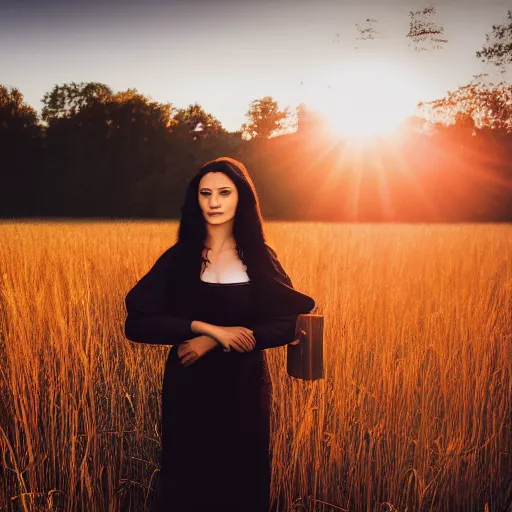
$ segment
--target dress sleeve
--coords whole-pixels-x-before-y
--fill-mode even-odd
[[[173,264],[175,264],[175,254],[172,247],[162,254],[147,274],[143,276],[127,294],[125,300],[127,313],[124,329],[126,338],[135,342],[160,345],[177,345],[199,335],[191,330],[192,319],[175,316],[172,311],[175,301],[174,293],[177,289],[177,284],[173,280]]]
[[[295,339],[295,330],[296,324],[299,314],[307,313],[314,309],[315,305],[315,301],[310,297],[300,294],[309,299],[308,304],[301,310],[298,309],[296,313],[276,316],[254,324],[252,328],[256,343],[253,351],[259,351],[270,348],[275,348],[286,345]],[[267,247],[272,256],[273,263],[277,272],[276,279],[281,282],[294,289],[292,281],[277,258],[277,255],[273,249],[268,246]]]
[[[292,314],[274,318],[265,322],[261,322],[253,326],[253,333],[256,343],[253,351],[259,351],[271,348],[275,348],[286,345],[294,340],[296,323],[299,315],[297,314]]]

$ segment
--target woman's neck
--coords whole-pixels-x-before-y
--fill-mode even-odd
[[[227,224],[215,225],[207,225],[207,234],[205,242],[205,246],[212,250],[215,254],[222,252],[235,249],[236,247],[236,242],[232,230],[232,223],[225,223]]]

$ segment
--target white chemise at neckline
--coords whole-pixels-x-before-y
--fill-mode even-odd
[[[200,281],[205,284],[209,285],[218,286],[222,286],[239,285],[243,285],[251,283],[251,281],[240,282],[230,283],[221,283],[211,282],[205,281],[200,278]]]

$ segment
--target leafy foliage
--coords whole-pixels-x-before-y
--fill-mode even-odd
[[[25,103],[23,95],[17,88],[12,87],[10,91],[4,86],[0,84],[0,131],[12,133],[19,133],[28,129],[32,129],[32,131],[38,132],[37,124],[38,120],[37,112],[30,106]]]
[[[467,116],[473,119],[476,128],[488,128],[512,133],[512,85],[504,81],[497,83],[485,83],[479,80],[484,75],[478,75],[474,80],[454,91],[449,91],[446,97],[428,102],[420,102],[419,107],[424,109],[430,118],[447,124],[457,119],[457,114],[462,119],[459,114]]]
[[[43,98],[44,107],[42,111],[42,119],[45,121],[50,121],[57,118],[69,118],[75,115],[84,108],[91,105],[96,102],[101,102],[112,97],[113,93],[111,88],[104,84],[96,82],[80,83],[71,82],[70,84],[56,85],[51,92],[46,93]]]
[[[486,34],[486,43],[481,50],[476,52],[476,56],[484,62],[491,63],[498,67],[501,67],[501,73],[505,72],[505,65],[512,63],[512,12],[510,9],[507,14],[508,20],[508,25],[492,25],[492,34]]]
[[[203,108],[197,103],[196,103],[185,109],[180,109],[174,118],[181,126],[188,128],[188,133],[192,135],[193,139],[201,138],[201,139],[219,135],[225,131],[220,121],[210,114],[205,112]]]
[[[249,122],[242,124],[243,133],[246,138],[267,139],[277,131],[283,128],[284,122],[290,114],[289,109],[279,110],[277,102],[270,96],[266,96],[261,99],[254,100],[246,114],[249,119]]]

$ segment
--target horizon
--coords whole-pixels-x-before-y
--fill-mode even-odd
[[[433,21],[444,27],[448,42],[442,50],[419,53],[409,46],[405,36],[409,26],[409,11],[426,7],[423,3],[398,1],[389,6],[365,4],[351,5],[347,2],[273,2],[223,1],[213,5],[202,0],[187,3],[152,0],[144,6],[121,0],[105,6],[97,2],[50,0],[42,7],[34,0],[19,2],[0,0],[0,46],[12,49],[0,57],[0,84],[20,89],[26,102],[41,115],[43,95],[56,85],[94,81],[106,84],[115,92],[133,88],[154,101],[171,104],[176,110],[197,103],[221,122],[225,129],[232,132],[240,129],[252,101],[271,95],[281,110],[288,106],[292,114],[300,103],[306,103],[312,110],[346,120],[341,129],[348,131],[371,120],[386,127],[414,113],[418,102],[436,99],[469,82],[478,74],[489,73],[489,81],[509,81],[510,72],[501,76],[494,66],[480,62],[475,53],[484,43],[494,24],[504,23],[507,12],[507,2],[495,0],[487,4],[447,2],[437,5]],[[377,19],[378,40],[358,42],[355,24],[364,25],[366,18]]]

